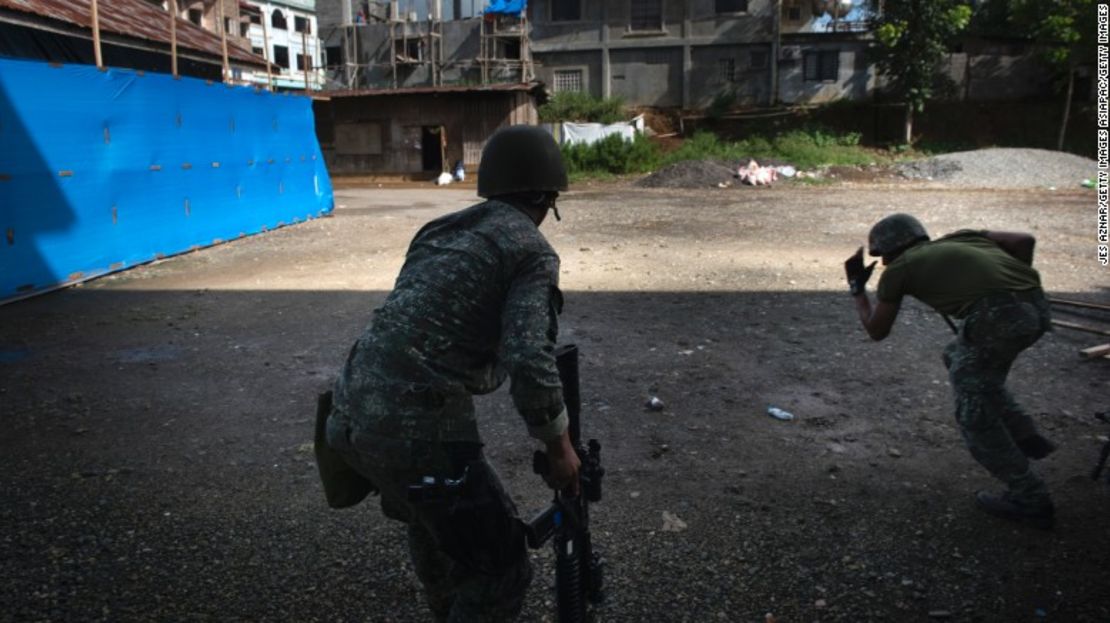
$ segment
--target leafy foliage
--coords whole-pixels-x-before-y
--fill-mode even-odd
[[[583,122],[614,123],[625,119],[623,108],[623,101],[619,98],[608,98],[602,99],[596,98],[585,92],[557,92],[549,101],[538,109],[540,120],[544,122],[556,122],[560,121]]]
[[[794,130],[773,136],[754,135],[735,142],[722,140],[711,132],[700,131],[686,141],[677,149],[665,155],[651,139],[640,137],[629,143],[618,136],[612,136],[591,145],[580,144],[562,147],[564,159],[572,178],[593,177],[649,172],[657,168],[685,160],[714,160],[738,162],[750,158],[787,162],[804,169],[827,165],[860,165],[883,159],[874,152],[859,146],[861,136],[857,133],[836,134],[818,127]]]
[[[977,32],[990,35],[1024,36],[1042,45],[1043,55],[1047,61],[1061,71],[1065,71],[1075,63],[1094,58],[1095,35],[1097,31],[1095,2],[1091,0],[991,0],[978,7],[973,18],[973,26]]]
[[[878,71],[888,77],[895,93],[906,101],[914,111],[921,112],[926,102],[933,95],[938,70],[948,50],[948,42],[968,26],[972,12],[968,5],[957,0],[891,0],[885,4],[883,13],[875,18],[873,25],[877,45],[874,58]]]
[[[562,146],[563,157],[569,173],[602,172],[612,174],[642,173],[652,170],[659,161],[660,149],[648,139],[638,135],[633,141],[627,141],[619,135],[611,135],[602,140],[588,145],[582,143]]]

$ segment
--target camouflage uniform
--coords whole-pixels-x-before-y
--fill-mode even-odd
[[[1015,499],[1028,504],[1042,505],[1050,501],[1044,481],[1031,469],[1028,459],[1014,442],[1034,435],[1038,432],[1033,421],[1019,406],[1005,387],[1006,378],[1017,355],[1033,344],[1051,328],[1049,306],[1041,290],[1037,288],[1029,291],[990,294],[975,303],[966,316],[957,338],[947,345],[943,356],[955,394],[956,418],[971,455],[994,476],[1008,485],[1010,493]]]
[[[516,508],[482,454],[471,394],[489,393],[510,378],[512,399],[533,437],[545,441],[560,437],[568,424],[554,354],[561,297],[557,287],[559,259],[529,216],[507,203],[490,200],[428,223],[413,239],[394,289],[352,349],[335,387],[335,405],[327,424],[328,443],[381,490],[383,513],[408,524],[410,553],[434,614],[441,621],[499,621],[515,619],[532,576]],[[405,490],[424,476],[455,478],[467,467],[482,474],[480,490],[468,490],[459,505],[410,503]]]

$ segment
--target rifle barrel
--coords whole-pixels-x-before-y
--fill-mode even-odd
[[[556,352],[556,363],[563,389],[564,400],[567,410],[569,423],[568,430],[572,446],[577,448],[580,442],[580,418],[581,404],[579,382],[578,350],[576,344],[568,344],[557,347]]]

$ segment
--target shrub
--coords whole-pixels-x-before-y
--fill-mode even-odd
[[[638,136],[630,142],[618,135],[611,135],[602,140],[589,145],[585,144],[564,145],[562,149],[565,163],[570,173],[588,173],[601,172],[613,174],[642,173],[652,170],[659,161],[659,148],[647,138]]]
[[[603,99],[595,98],[587,93],[575,92],[558,92],[549,101],[538,109],[539,117],[541,121],[549,123],[562,121],[581,122],[614,123],[624,119],[623,102],[620,98],[609,98]]]

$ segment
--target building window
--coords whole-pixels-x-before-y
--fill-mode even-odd
[[[274,53],[273,60],[275,64],[285,68],[291,68],[290,62],[289,49],[287,46],[282,46],[274,45]]]
[[[283,12],[278,9],[275,9],[272,14],[271,25],[274,29],[283,30],[287,30],[287,22]]]
[[[327,66],[332,67],[338,66],[342,64],[342,46],[329,46],[325,48],[325,62]]]
[[[262,25],[262,20],[261,13],[250,13],[248,19],[249,19],[249,23],[258,25]]]
[[[294,16],[294,28],[296,32],[311,34],[311,23],[308,18],[299,16]]]
[[[304,54],[297,54],[297,66],[299,70],[304,71],[311,71],[313,68],[313,62],[312,57]]]
[[[554,70],[554,90],[556,93],[561,92],[582,92],[584,80],[583,77],[584,72],[579,68],[574,70]]]
[[[732,58],[723,58],[717,60],[717,73],[718,81],[722,83],[732,83],[735,79],[735,60]]]
[[[224,20],[224,33],[232,33],[232,25],[231,27],[232,22],[231,18],[225,17]]]
[[[403,62],[419,62],[423,60],[423,41],[420,39],[397,39],[395,42],[395,51],[398,61]]]
[[[252,47],[251,49],[253,54],[254,54],[261,57],[264,53],[264,49],[261,47]]]
[[[759,70],[766,69],[768,65],[769,53],[764,50],[753,50],[750,54],[750,68],[754,70]]]
[[[715,0],[716,13],[729,13],[748,12],[748,0]]]
[[[555,22],[560,21],[577,21],[581,20],[581,0],[551,0],[551,21]]]
[[[187,13],[187,20],[199,26],[202,25],[203,11],[199,9],[189,9]]]
[[[630,9],[630,29],[633,31],[651,31],[656,32],[662,30],[662,0],[630,0],[631,4]]]
[[[835,50],[828,51],[812,51],[804,53],[804,81],[837,81],[839,72],[839,51]]]
[[[249,35],[250,24],[246,22],[241,22],[239,25],[239,32],[240,36],[244,37],[248,37]]]

